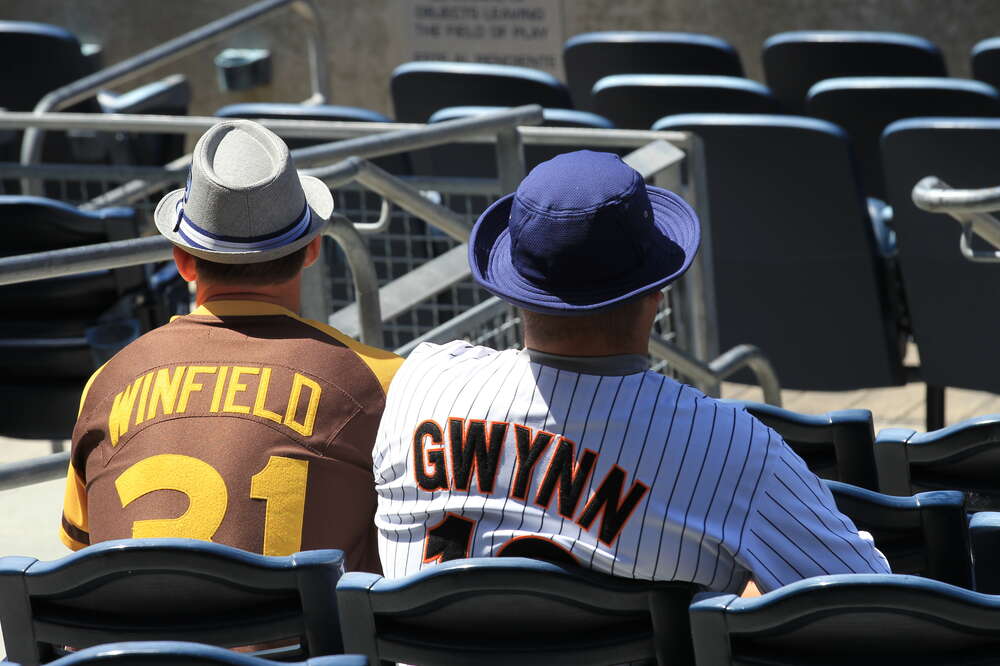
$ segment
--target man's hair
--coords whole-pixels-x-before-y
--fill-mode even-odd
[[[302,270],[308,245],[285,256],[265,262],[241,264],[227,264],[214,262],[195,256],[195,264],[199,279],[222,285],[233,286],[243,285],[250,286],[265,286],[281,284],[292,279]]]
[[[642,296],[627,301],[621,305],[586,315],[568,316],[549,315],[521,309],[522,323],[537,340],[552,343],[564,343],[583,339],[600,341],[610,346],[620,345],[621,340],[635,333],[636,327],[643,326],[642,315],[645,300]]]

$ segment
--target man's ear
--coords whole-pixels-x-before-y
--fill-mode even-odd
[[[194,257],[178,247],[174,245],[173,252],[173,257],[179,273],[184,280],[188,282],[194,282],[197,278],[197,271]]]
[[[306,247],[306,252],[303,267],[309,267],[317,261],[321,253],[322,247],[322,240],[323,236],[319,235],[311,241]]]

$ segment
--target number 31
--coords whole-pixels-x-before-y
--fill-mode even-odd
[[[140,497],[159,490],[174,490],[185,494],[189,501],[187,511],[177,518],[141,520],[132,523],[132,538],[171,537],[192,538],[211,541],[226,516],[229,494],[225,481],[220,473],[209,464],[195,457],[175,454],[161,454],[144,459],[125,470],[114,482],[123,508]],[[263,555],[287,555],[300,550],[309,461],[271,455],[266,466],[251,478],[250,498],[266,501],[263,547]]]

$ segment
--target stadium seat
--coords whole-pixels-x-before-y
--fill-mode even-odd
[[[946,76],[945,62],[938,47],[924,38],[899,33],[858,31],[795,31],[776,34],[766,40],[763,47],[764,79],[789,113],[803,113],[805,106],[806,93],[814,83],[830,78],[854,76],[917,76],[940,77]]]
[[[48,93],[94,72],[94,64],[82,53],[80,43],[72,33],[55,25],[18,21],[0,21],[0,61],[9,64],[0,69],[0,108],[10,111],[31,111],[42,97]],[[104,155],[104,151],[91,132],[89,140],[86,133],[74,132],[75,139],[71,141],[64,132],[48,132],[44,143],[43,161],[50,162],[94,161]],[[19,161],[22,131],[5,135],[0,145],[0,161]],[[100,113],[101,109],[96,98],[89,98],[67,109],[74,112]],[[8,66],[12,63],[45,63],[45,67]],[[10,193],[9,184],[4,191]]]
[[[1000,513],[989,511],[982,511],[972,515],[970,520],[969,529],[972,547],[975,585],[977,591],[990,594],[1000,594],[1000,568],[996,567],[997,559],[997,554],[1000,550]]]
[[[431,176],[497,178],[497,161],[495,147],[491,145],[463,143],[453,143],[413,152],[415,173]],[[589,112],[566,109],[543,109],[544,120],[540,125],[548,127],[569,127],[599,129],[611,129],[615,126],[607,119]],[[553,146],[549,145],[524,145],[526,166],[528,170],[560,153],[587,147],[579,145]],[[434,113],[429,120],[430,124],[503,110],[508,107],[463,106],[445,108]]]
[[[773,428],[806,463],[810,470],[821,478],[835,480],[870,490],[878,490],[878,477],[874,454],[875,435],[871,411],[861,409],[839,410],[819,415],[807,415],[761,403],[731,400],[725,402],[741,406],[767,426]]]
[[[563,60],[568,84],[575,107],[592,110],[591,93],[594,83],[606,76],[617,74],[702,74],[740,77],[744,75],[739,55],[729,43],[717,37],[691,33],[643,31],[606,31],[580,34],[570,38],[564,45]]]
[[[176,74],[121,94],[104,91],[99,92],[97,99],[104,113],[166,115],[182,116],[187,115],[191,97],[190,85],[184,75]],[[116,164],[156,166],[164,165],[184,154],[185,135],[181,133],[142,133],[116,132],[111,147],[111,161]]]
[[[907,663],[929,665],[992,663],[1000,649],[1000,597],[978,593],[925,578],[886,574],[844,574],[804,579],[755,598],[742,599],[734,595],[704,596],[690,606],[690,619],[697,666],[728,666],[732,664],[807,665],[855,663],[859,666]]]
[[[808,114],[840,125],[851,139],[858,159],[863,188],[866,195],[882,199],[886,197],[879,140],[884,129],[896,119],[930,116],[983,117],[1000,116],[1000,95],[993,87],[978,81],[942,78],[894,77],[848,77],[825,80],[814,85],[808,92],[806,106]]]
[[[63,646],[76,649],[117,641],[150,640],[184,640],[227,647],[268,644],[297,638],[300,652],[309,657],[342,653],[334,588],[343,571],[343,552],[338,550],[313,550],[282,557],[268,557],[209,542],[186,539],[137,539],[102,542],[52,562],[40,562],[33,558],[16,556],[0,558],[0,622],[8,658],[25,666],[46,663],[57,657]]]
[[[537,104],[549,108],[572,108],[568,89],[552,75],[538,70],[513,66],[489,64],[422,61],[403,64],[396,68],[391,75],[390,87],[396,122],[426,123],[434,112],[445,107],[476,105],[481,106],[517,106],[527,104]]]
[[[95,72],[95,60],[82,52],[78,39],[70,32],[54,25],[17,21],[0,21],[0,61],[7,63],[45,63],[45,67],[9,66],[0,69],[0,108],[12,111],[31,111],[46,94]],[[183,134],[157,134],[105,133],[86,130],[72,130],[68,132],[46,132],[43,145],[42,161],[58,163],[105,163],[110,160],[120,164],[161,165],[183,154]],[[166,113],[174,115],[186,115],[190,94],[186,79],[178,74],[119,95],[105,90],[64,110],[68,112],[102,113]],[[19,161],[22,132],[4,134],[0,140],[0,161]],[[77,199],[101,193],[92,185],[82,190],[77,186],[65,189],[52,182],[46,184],[46,194],[64,199]],[[4,193],[16,193],[20,191],[15,181],[4,181]]]
[[[871,533],[877,548],[886,556],[893,573],[918,575],[973,590],[973,578],[968,519],[965,509],[965,496],[959,491],[942,491],[919,493],[912,496],[898,497],[878,493],[835,481],[824,481],[831,491],[839,510],[852,520],[857,528]]]
[[[973,78],[996,87],[1000,87],[1000,38],[996,37],[983,40],[974,45],[971,54],[971,66]]]
[[[686,113],[777,113],[777,102],[766,86],[748,79],[725,76],[691,75],[626,74],[604,77],[596,82],[592,90],[593,110],[609,119],[619,128],[646,129],[665,116]]]
[[[395,580],[368,573],[348,573],[338,582],[337,593],[346,652],[365,654],[373,665],[383,660],[415,664],[475,664],[482,666],[509,664],[613,664],[646,659],[661,664],[691,664],[687,609],[696,587],[683,583],[635,581],[523,558],[474,558],[450,561]]]
[[[923,433],[903,428],[888,428],[880,431],[876,440],[875,452],[879,467],[881,492],[893,495],[907,495],[917,492],[942,489],[959,490],[967,494],[968,511],[1000,510],[1000,490],[996,481],[1000,476],[1000,415],[991,415],[974,418],[934,431]]]
[[[59,658],[49,664],[53,666],[184,666],[192,664],[210,666],[274,666],[275,661],[214,646],[180,641],[136,641],[111,643],[84,649]],[[316,656],[304,661],[280,662],[289,666],[368,666],[368,660],[359,655]]]
[[[920,210],[912,203],[912,189],[920,179],[932,175],[957,188],[980,188],[1000,185],[1000,173],[996,166],[996,157],[1000,152],[1000,119],[904,119],[888,126],[881,141],[889,201],[892,206],[902,280],[907,297],[913,335],[919,349],[922,379],[929,385],[940,389],[937,395],[943,402],[944,386],[1000,392],[1000,374],[989,360],[996,343],[995,331],[1000,325],[1000,310],[996,306],[996,296],[1000,286],[1000,274],[996,265],[969,262],[959,251],[961,227],[953,218]],[[942,428],[944,421],[930,424],[929,429]]]
[[[726,114],[689,114],[662,118],[653,129],[692,131],[703,140],[707,181],[711,258],[714,275],[719,344],[722,350],[744,342],[758,346],[773,363],[784,389],[843,390],[903,384],[902,335],[898,322],[900,307],[888,285],[892,268],[882,256],[892,251],[875,240],[886,236],[875,231],[859,186],[845,132],[826,122],[804,117]]]
[[[142,266],[111,269],[0,287],[0,400],[6,407],[0,430],[7,437],[61,439],[70,437],[75,421],[81,392],[88,377],[100,365],[139,334],[165,321],[165,315]],[[13,256],[139,237],[138,219],[132,208],[110,208],[97,211],[86,211],[49,199],[16,195],[0,197],[0,215],[6,231],[0,256]]]

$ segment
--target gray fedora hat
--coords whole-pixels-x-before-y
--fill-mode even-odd
[[[285,256],[303,247],[319,234],[334,209],[333,197],[323,181],[296,172],[286,145],[279,137],[258,123],[246,120],[226,120],[212,127],[196,143],[186,188],[169,192],[158,204],[154,214],[155,224],[161,234],[190,254],[218,263],[237,264],[264,262]]]

